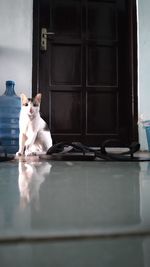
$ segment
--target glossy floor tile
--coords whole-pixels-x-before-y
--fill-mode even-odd
[[[14,266],[39,266],[43,263],[47,266],[133,266],[149,267],[150,263],[149,253],[150,243],[149,237],[150,233],[150,211],[149,207],[150,199],[150,162],[104,162],[88,161],[84,162],[76,161],[53,161],[43,160],[33,157],[26,160],[16,160],[9,162],[0,162],[0,266],[9,266],[12,261]]]
[[[12,234],[19,235],[27,234],[31,235],[35,233],[44,234],[64,233],[68,234],[73,233],[73,234],[100,233],[116,231],[133,231],[145,229],[149,229],[150,223],[149,210],[147,209],[145,201],[150,200],[146,190],[149,186],[149,163],[125,162],[71,162],[59,161],[55,162],[43,161],[29,161],[27,162],[9,162],[1,163],[0,174],[0,235]]]
[[[6,245],[0,246],[0,266],[7,267],[13,266],[18,267],[48,267],[50,266],[55,267],[59,266],[64,267],[135,267],[148,267],[150,262],[150,239],[134,238],[122,239],[113,239],[74,241],[46,243],[32,244]]]

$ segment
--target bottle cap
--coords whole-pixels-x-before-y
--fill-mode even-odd
[[[6,81],[6,85],[8,86],[13,85],[15,85],[15,82],[11,80],[7,80],[9,81]]]

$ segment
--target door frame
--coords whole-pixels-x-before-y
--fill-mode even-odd
[[[128,10],[128,37],[129,43],[128,41],[129,67],[129,71],[130,79],[128,84],[129,84],[132,102],[133,103],[130,103],[132,111],[131,112],[131,120],[129,123],[131,126],[130,140],[133,141],[138,141],[138,128],[137,124],[138,116],[138,104],[137,75],[138,75],[137,70],[137,11],[136,0],[127,0]],[[40,90],[39,85],[39,64],[40,42],[40,27],[39,23],[40,19],[40,0],[33,0],[33,35],[32,56],[32,96],[35,96],[39,91]]]

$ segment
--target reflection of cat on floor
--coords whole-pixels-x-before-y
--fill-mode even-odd
[[[50,174],[51,166],[52,165],[47,162],[31,162],[33,163],[25,162],[19,162],[19,169],[18,184],[20,193],[21,205],[22,208],[26,207],[28,203],[32,202],[33,201],[35,203],[36,207],[37,209],[39,205],[39,192],[41,184],[45,181],[46,176]]]

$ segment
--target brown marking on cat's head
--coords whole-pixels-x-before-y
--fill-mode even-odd
[[[20,96],[22,105],[26,105],[28,103],[28,99],[25,94],[22,93]]]

